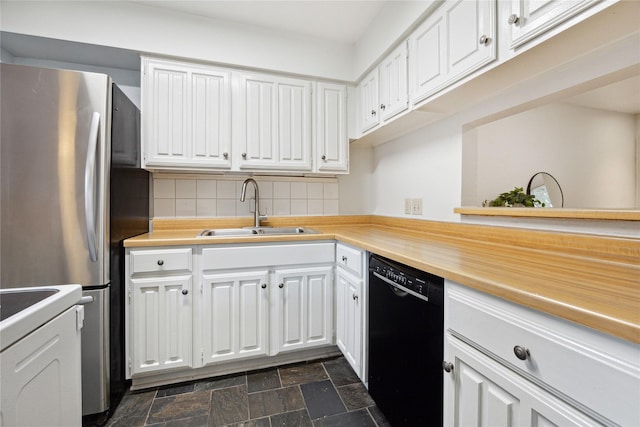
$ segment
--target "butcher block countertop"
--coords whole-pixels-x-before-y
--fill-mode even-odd
[[[153,223],[154,232],[128,239],[124,243],[127,248],[158,246],[274,242],[309,240],[337,240],[525,306],[578,323],[640,345],[640,239],[542,231],[524,229],[374,216],[337,216],[332,217],[289,217],[271,218],[262,225],[311,227],[321,233],[304,235],[195,238],[199,232],[208,228],[233,228],[251,225],[251,218],[213,219],[156,219]]]

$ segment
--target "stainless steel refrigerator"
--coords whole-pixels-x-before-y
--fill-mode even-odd
[[[85,321],[82,334],[83,415],[104,414],[121,396],[126,389],[124,370],[124,239],[147,231],[149,216],[149,175],[140,166],[140,117],[138,109],[106,75],[40,68],[2,63],[0,67],[0,237],[0,288],[7,288],[76,283],[83,285],[83,295],[93,297],[93,301],[85,306]]]

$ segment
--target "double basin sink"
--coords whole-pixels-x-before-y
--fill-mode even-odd
[[[234,228],[212,229],[204,230],[197,235],[198,238],[215,237],[219,236],[236,237],[252,236],[271,235],[291,235],[312,234],[316,234],[319,232],[310,228],[298,227],[246,227],[244,228]]]

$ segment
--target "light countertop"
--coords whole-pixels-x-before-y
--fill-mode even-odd
[[[476,289],[629,341],[640,344],[640,240],[476,225],[372,216],[273,218],[265,225],[312,227],[321,233],[305,235],[195,238],[203,228],[226,228],[251,225],[242,220],[154,220],[154,232],[126,240],[124,245],[129,248],[155,246],[226,244],[235,243],[280,242],[307,240],[338,240]]]

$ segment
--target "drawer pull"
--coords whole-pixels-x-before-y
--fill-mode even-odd
[[[164,263],[165,262],[161,259],[157,261],[157,264],[160,266],[162,266]]]
[[[454,366],[452,363],[445,361],[443,361],[442,367],[445,372],[450,373],[454,370]]]
[[[184,295],[187,295],[188,294],[188,290],[187,289],[184,289],[180,292]]]
[[[527,360],[527,359],[530,355],[529,349],[526,348],[518,345],[516,345],[513,350],[517,358],[521,360]]]

